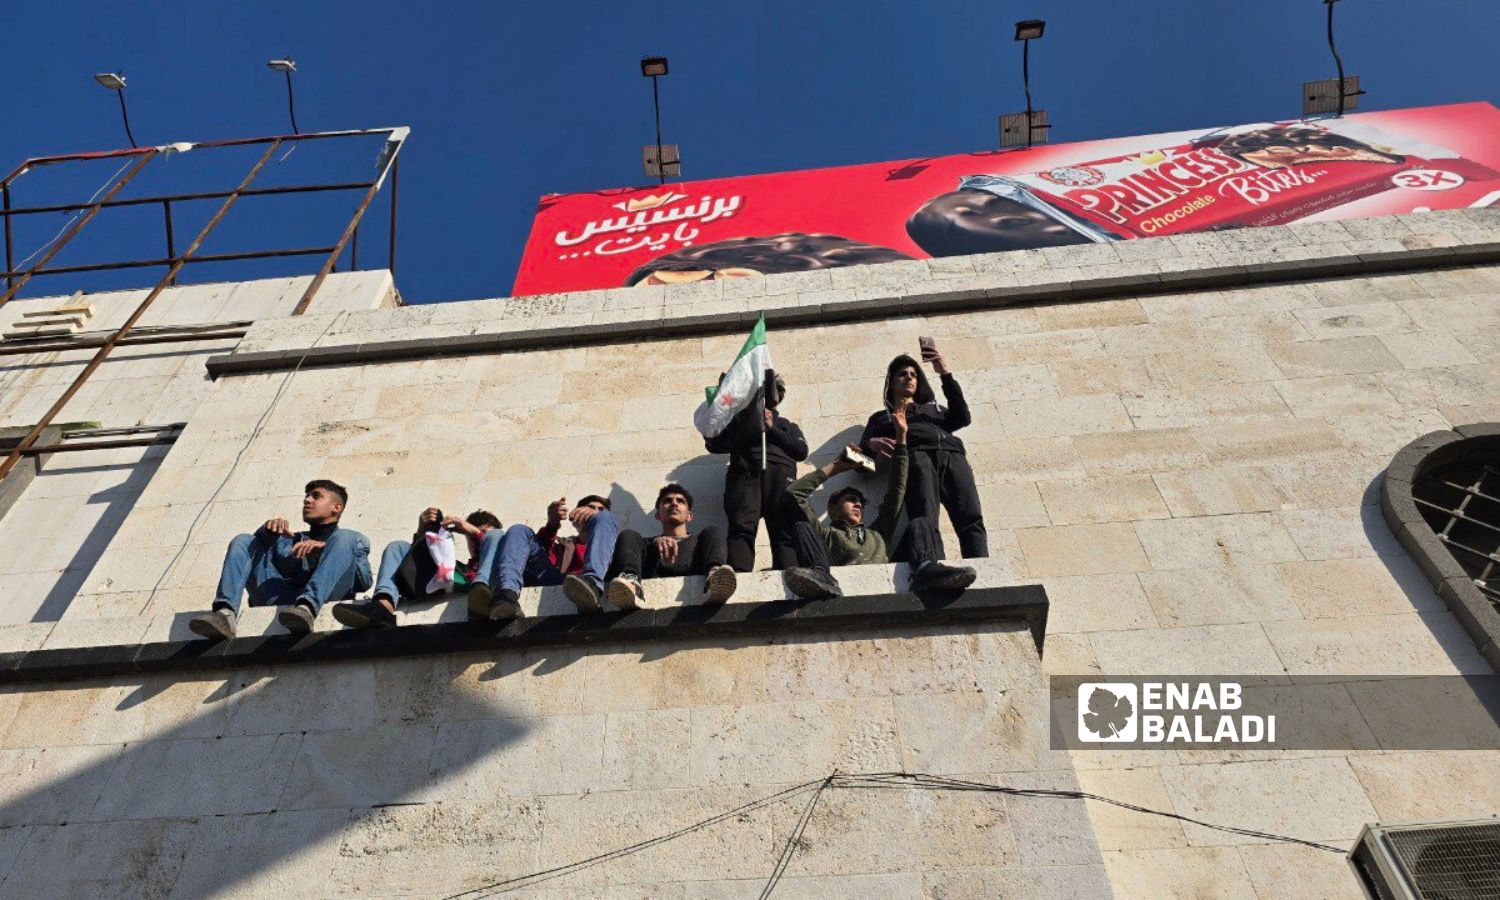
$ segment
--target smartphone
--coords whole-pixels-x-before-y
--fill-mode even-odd
[[[935,350],[935,340],[931,337],[919,337],[919,348],[925,358],[926,354]]]
[[[841,458],[855,465],[859,469],[871,474],[876,473],[876,465],[873,459],[861,452],[850,447],[845,447]]]

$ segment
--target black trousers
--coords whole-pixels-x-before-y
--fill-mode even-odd
[[[630,574],[642,578],[650,578],[695,575],[706,575],[711,568],[726,563],[727,554],[724,532],[717,526],[708,526],[679,542],[678,556],[674,562],[666,563],[660,557],[653,539],[649,539],[632,530],[622,530],[618,536],[609,575]]]
[[[786,487],[795,479],[795,467],[772,463],[766,470],[763,479],[760,473],[748,473],[738,466],[731,466],[725,476],[724,507],[728,523],[728,562],[737,572],[753,571],[756,539],[760,519],[765,518],[770,541],[773,568],[782,569],[797,564],[790,523],[781,506]]]
[[[925,518],[936,523],[940,505],[946,510],[959,539],[961,555],[966,558],[987,557],[987,533],[982,516],[981,504],[972,470],[964,454],[950,451],[916,451],[911,453],[905,505],[909,519]],[[940,535],[938,541],[938,558],[944,557]]]
[[[929,518],[908,519],[905,525],[894,534],[892,544],[887,550],[890,562],[907,562],[915,569],[925,563],[941,559],[941,539],[937,529]],[[827,547],[811,523],[803,519],[792,526],[797,564],[804,567],[826,569],[840,562],[832,560]]]

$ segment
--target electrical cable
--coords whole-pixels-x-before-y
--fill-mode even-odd
[[[1227,833],[1298,845],[1343,855],[1346,851],[1336,846],[1279,834],[1212,823],[1171,812],[1157,810],[1082,791],[1033,788],[1015,788],[922,773],[891,772],[879,773],[841,774],[836,771],[825,778],[802,783],[675,831],[612,851],[552,868],[495,882],[447,896],[442,900],[457,900],[491,896],[567,875],[666,843],[740,815],[813,791],[813,796],[779,855],[770,877],[760,896],[761,900],[769,897],[785,873],[822,794],[827,788],[872,789],[889,790],[898,789],[990,793],[1013,796],[1055,799],[1090,800],[1145,814],[1164,817]]]
[[[71,224],[73,220],[85,213],[86,209],[77,209],[68,219],[53,237],[45,242],[24,259],[15,267],[15,271],[19,271],[28,263],[58,240]],[[89,206],[116,181],[123,172],[135,162],[135,157],[128,157],[121,167],[99,187],[84,205]]]
[[[237,453],[223,479],[190,522],[183,542],[171,559],[153,586],[147,599],[148,604],[153,601],[162,584],[190,545],[194,530],[206,512],[233,475],[248,448],[260,434],[293,378],[300,370],[307,357],[304,353],[296,365],[283,379],[266,410],[257,421],[251,433]],[[308,346],[314,346],[338,322],[348,314],[340,313],[333,317],[323,331]]]
[[[822,782],[818,787],[786,842],[770,877],[760,895],[760,900],[767,900],[776,888],[789,865],[810,819],[823,793],[839,775],[836,769],[835,772]]]

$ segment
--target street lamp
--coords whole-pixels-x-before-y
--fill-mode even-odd
[[[270,60],[267,64],[271,70],[283,72],[286,79],[289,113],[293,134],[300,134],[295,117],[295,112],[291,74],[296,71],[295,61],[288,55],[284,58]]]
[[[1337,78],[1303,83],[1303,116],[1310,116],[1332,112],[1336,117],[1342,117],[1346,109],[1357,108],[1358,102],[1357,98],[1366,92],[1359,88],[1359,80],[1357,75],[1346,76],[1340,56],[1335,45],[1333,25],[1335,0],[1321,0],[1327,7],[1327,42],[1335,61],[1337,73]]]
[[[1031,40],[1040,39],[1043,35],[1046,25],[1042,19],[1016,21],[1014,39],[1023,43],[1023,82],[1026,98],[1026,109],[1024,113],[1004,115],[1000,119],[1000,142],[1002,147],[1021,146],[1031,147],[1035,139],[1035,132],[1042,131],[1041,141],[1046,142],[1049,126],[1046,111],[1033,109],[1029,84],[1029,44]],[[1024,126],[1024,140],[1021,134]]]
[[[95,80],[102,86],[115,92],[118,98],[125,130],[129,141],[133,149],[138,147],[131,131],[124,95],[126,81],[122,72],[106,72],[94,74]]]
[[[677,145],[663,145],[662,140],[658,79],[668,74],[668,59],[663,56],[646,56],[641,59],[640,66],[642,75],[652,80],[656,130],[656,142],[654,146],[648,145],[643,149],[643,154],[646,174],[658,176],[660,184],[665,184],[666,175],[670,174],[680,177],[680,153]]]

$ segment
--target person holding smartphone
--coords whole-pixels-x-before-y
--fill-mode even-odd
[[[870,416],[858,445],[867,453],[889,461],[896,445],[896,430],[892,415],[898,404],[905,404],[909,430],[908,447],[910,470],[906,493],[905,509],[910,519],[924,518],[936,524],[939,504],[946,510],[959,539],[961,555],[965,558],[987,557],[987,537],[979,496],[963,442],[953,433],[971,424],[970,412],[958,382],[932,338],[919,338],[921,357],[938,373],[946,405],[937,403],[935,393],[920,364],[907,354],[898,355],[888,365],[884,388],[884,408]],[[939,538],[939,556],[943,555]]]
[[[842,597],[842,590],[829,567],[905,561],[911,565],[910,591],[963,590],[976,579],[974,568],[950,566],[940,563],[941,545],[936,526],[929,518],[908,519],[903,529],[901,516],[908,475],[908,422],[909,400],[899,400],[891,410],[894,433],[886,490],[874,522],[867,525],[864,514],[867,501],[863,493],[850,484],[832,493],[827,502],[829,522],[825,526],[807,500],[815,490],[833,476],[860,468],[857,451],[851,446],[825,466],[797,480],[788,488],[785,501],[789,518],[793,518],[798,565],[783,571],[783,582],[794,596],[807,601]]]

